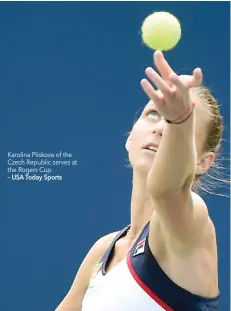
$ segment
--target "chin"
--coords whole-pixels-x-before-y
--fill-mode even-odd
[[[129,160],[133,169],[134,172],[138,175],[146,177],[147,176],[149,172],[153,162],[155,158],[155,152],[145,151],[147,150],[142,150],[142,152],[141,153],[133,154],[130,153],[129,158]]]
[[[141,176],[143,177],[147,177],[148,174],[152,165],[153,159],[146,159],[142,158],[141,160],[141,158],[137,160],[134,164],[133,166],[132,164],[133,169],[136,173],[136,174]]]

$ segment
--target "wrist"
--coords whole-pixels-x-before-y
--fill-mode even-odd
[[[185,112],[182,116],[174,120],[167,120],[166,119],[167,123],[174,124],[180,124],[185,122],[193,113],[195,105],[195,103],[193,103]]]

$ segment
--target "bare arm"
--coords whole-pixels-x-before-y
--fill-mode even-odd
[[[94,267],[99,261],[103,255],[109,245],[117,233],[115,232],[107,235],[101,238],[95,243],[86,256],[81,265],[79,269],[72,285],[69,291],[63,300],[60,304],[54,311],[81,311],[82,305],[82,301],[88,287],[89,282],[93,272]]]
[[[173,125],[167,124],[164,131],[161,144],[157,153],[149,178],[151,178],[151,186],[153,190],[153,197],[154,208],[160,221],[165,237],[172,242],[183,242],[189,242],[189,237],[193,237],[194,241],[199,236],[194,233],[200,233],[199,228],[203,229],[201,222],[206,220],[207,213],[207,209],[204,202],[195,194],[191,194],[191,186],[195,175],[196,159],[196,150],[194,145],[193,132],[193,128],[194,116],[192,115],[186,122],[178,125]],[[150,228],[152,231],[152,222]]]
[[[150,187],[154,196],[157,197],[161,197],[178,192],[186,186],[190,187],[194,179],[197,157],[194,136],[194,113],[183,124],[170,124],[166,123],[160,145],[153,164],[150,174]]]
[[[189,238],[194,239],[198,236],[194,233],[201,231],[208,220],[208,216],[206,206],[202,199],[196,195],[192,195],[191,188],[194,178],[196,170],[197,156],[195,141],[195,116],[193,111],[190,117],[184,122],[180,124],[170,124],[166,122],[160,144],[154,161],[147,178],[147,186],[152,196],[155,212],[150,223],[150,233],[154,230],[157,216],[160,223],[165,238],[169,241],[182,242],[185,246],[185,241],[189,241]],[[195,70],[193,76],[183,77],[179,77],[174,73],[161,54],[155,53],[155,59],[161,73],[164,75],[170,74],[171,83],[167,83],[151,68],[146,69],[146,73],[152,82],[154,82],[160,91],[155,91],[151,84],[145,79],[141,82],[143,89],[154,103],[160,115],[165,117],[168,120],[174,120],[182,116],[192,104],[190,88],[201,83],[202,75],[200,70]],[[150,234],[150,244],[152,244],[152,234]],[[184,116],[177,121],[184,120]]]

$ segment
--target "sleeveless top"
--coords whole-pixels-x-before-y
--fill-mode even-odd
[[[95,268],[95,272],[92,277],[85,295],[82,302],[82,311],[169,311],[218,311],[219,294],[216,298],[205,298],[191,293],[177,285],[166,275],[157,262],[150,249],[148,241],[149,227],[148,222],[140,234],[134,245],[129,252],[127,256],[106,274],[106,266],[113,254],[113,250],[116,242],[121,238],[125,236],[130,226],[129,225],[119,232],[110,245],[102,258]]]

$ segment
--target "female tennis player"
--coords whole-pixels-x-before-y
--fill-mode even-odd
[[[195,183],[213,164],[220,144],[223,126],[217,103],[209,91],[202,86],[202,71],[198,68],[194,70],[192,76],[178,76],[171,68],[160,51],[155,51],[154,62],[159,73],[150,67],[145,70],[148,79],[143,79],[140,84],[150,100],[134,125],[126,142],[126,146],[133,171],[133,186],[131,200],[131,222],[126,228],[103,237],[95,243],[82,263],[70,291],[55,311],[166,311],[217,311],[219,298],[216,236],[213,224],[209,216],[207,206],[201,197],[192,190]]]

